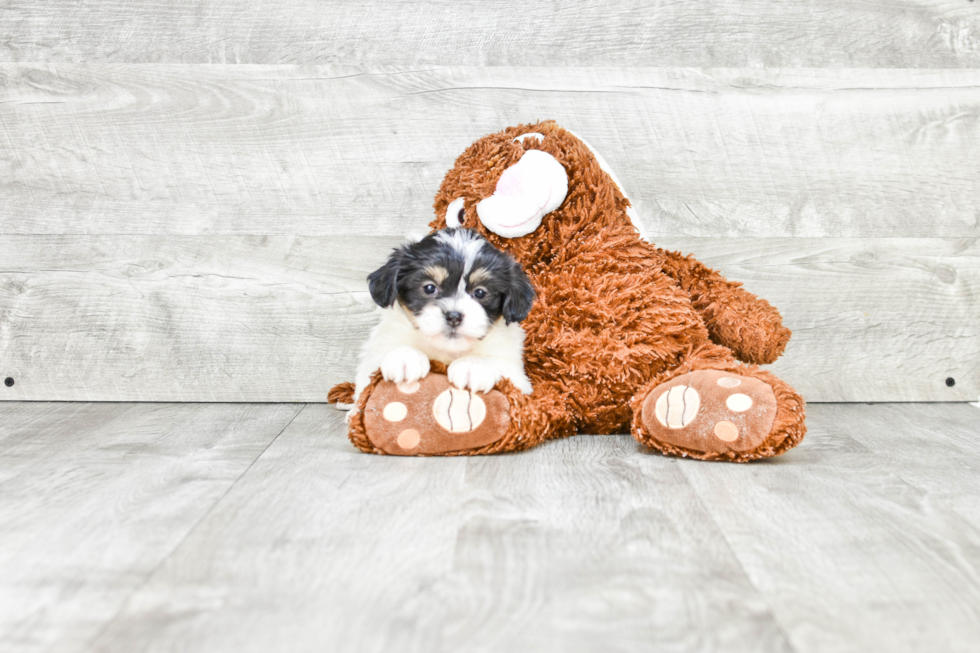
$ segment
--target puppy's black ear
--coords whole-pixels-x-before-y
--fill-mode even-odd
[[[519,322],[525,319],[531,310],[535,296],[534,290],[527,276],[519,264],[514,262],[510,271],[510,280],[503,304],[502,313],[506,323]]]
[[[402,257],[401,252],[397,249],[382,267],[368,275],[368,286],[373,300],[381,307],[387,308],[393,305],[397,297],[397,279]]]

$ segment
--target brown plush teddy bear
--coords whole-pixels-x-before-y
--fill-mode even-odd
[[[460,226],[471,227],[522,264],[538,295],[526,321],[525,365],[534,393],[525,395],[504,378],[488,394],[461,390],[448,384],[445,365],[433,360],[430,373],[419,383],[397,384],[385,382],[377,372],[350,418],[350,439],[365,452],[401,455],[475,455],[525,449],[548,439],[577,434],[631,433],[638,442],[671,455],[742,462],[781,454],[799,443],[804,435],[804,400],[782,380],[754,366],[775,361],[791,338],[775,308],[692,258],[657,248],[642,238],[631,217],[631,205],[604,162],[583,140],[551,121],[509,128],[476,141],[460,156],[445,177],[435,199],[433,229]],[[329,400],[339,402],[352,397],[350,383],[332,389]]]

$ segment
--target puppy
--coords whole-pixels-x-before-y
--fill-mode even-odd
[[[530,312],[534,298],[534,290],[520,265],[473,230],[456,228],[442,230],[395,249],[383,267],[368,275],[369,291],[382,310],[380,323],[373,330],[363,348],[355,379],[354,405],[375,371],[380,369],[384,379],[393,382],[411,382],[422,378],[429,373],[431,359],[448,364],[448,381],[459,388],[488,392],[502,378],[509,378],[523,393],[530,394],[532,387],[524,371],[523,358],[524,331],[519,324]]]

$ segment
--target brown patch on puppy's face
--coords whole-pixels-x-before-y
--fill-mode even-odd
[[[478,286],[483,283],[492,278],[491,272],[484,268],[478,268],[471,272],[468,279],[468,283],[474,286]]]
[[[425,274],[437,285],[441,285],[445,281],[449,274],[447,268],[440,266],[429,266],[424,269]]]

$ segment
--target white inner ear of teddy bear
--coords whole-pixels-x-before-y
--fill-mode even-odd
[[[539,226],[544,215],[558,208],[565,199],[568,189],[568,178],[564,168],[552,155],[539,150],[527,150],[517,163],[506,169],[498,180],[494,194],[478,203],[476,207],[479,219],[488,230],[507,239],[528,235]]]
[[[464,198],[457,198],[448,205],[445,218],[446,220],[447,227],[452,228],[458,227],[462,224],[459,218],[459,211],[464,208]]]
[[[530,132],[512,139],[516,142],[523,144],[525,139],[530,138],[536,139],[539,141],[543,141],[545,137],[543,134],[535,132]]]

